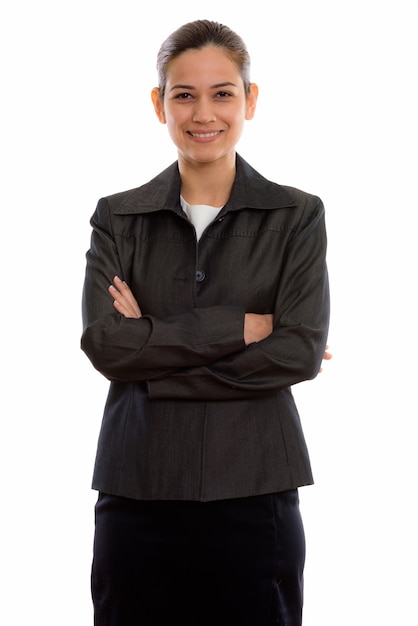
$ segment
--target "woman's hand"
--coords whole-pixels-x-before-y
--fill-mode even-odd
[[[260,314],[246,313],[244,320],[244,340],[246,345],[263,340],[271,334],[273,329],[273,314]]]
[[[113,305],[116,310],[126,318],[134,318],[139,319],[142,315],[141,310],[131,290],[126,283],[116,276],[114,277],[113,284],[108,287],[109,293],[114,300]]]
[[[329,352],[329,347],[330,346],[326,345],[324,354],[323,359],[324,360],[331,360],[332,358],[332,353]],[[322,366],[319,371],[322,372],[323,370]]]
[[[264,315],[247,313],[244,320],[244,340],[246,345],[263,340],[271,334],[273,330],[273,314],[262,314]],[[329,350],[329,346],[326,345],[323,357],[324,362],[332,359],[332,354]],[[322,372],[322,366],[319,371]]]

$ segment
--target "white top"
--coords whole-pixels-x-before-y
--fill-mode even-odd
[[[183,211],[185,212],[190,221],[194,225],[196,232],[197,240],[199,240],[204,230],[216,217],[223,207],[215,207],[208,205],[189,205],[181,195],[180,200]]]

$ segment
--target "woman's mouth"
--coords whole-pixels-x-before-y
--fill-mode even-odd
[[[209,139],[218,136],[222,131],[201,132],[196,132],[188,131],[191,136],[195,138],[202,139]]]

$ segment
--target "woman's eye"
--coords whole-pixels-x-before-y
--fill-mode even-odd
[[[232,95],[229,92],[221,91],[217,93],[217,97],[223,98],[227,97],[229,97]]]
[[[191,95],[189,93],[185,92],[184,93],[180,93],[175,96],[176,99],[187,99],[191,98]]]

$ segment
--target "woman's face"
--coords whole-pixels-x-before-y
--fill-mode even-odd
[[[159,91],[156,87],[152,92],[153,103],[159,120],[167,125],[170,136],[178,150],[179,159],[195,163],[209,163],[235,156],[235,147],[242,133],[245,120],[251,119],[254,114],[258,92],[256,84],[251,84],[250,93],[246,95],[243,81],[236,65],[223,50],[211,45],[199,50],[188,50],[171,61],[168,66],[166,87],[163,102],[159,96]]]

